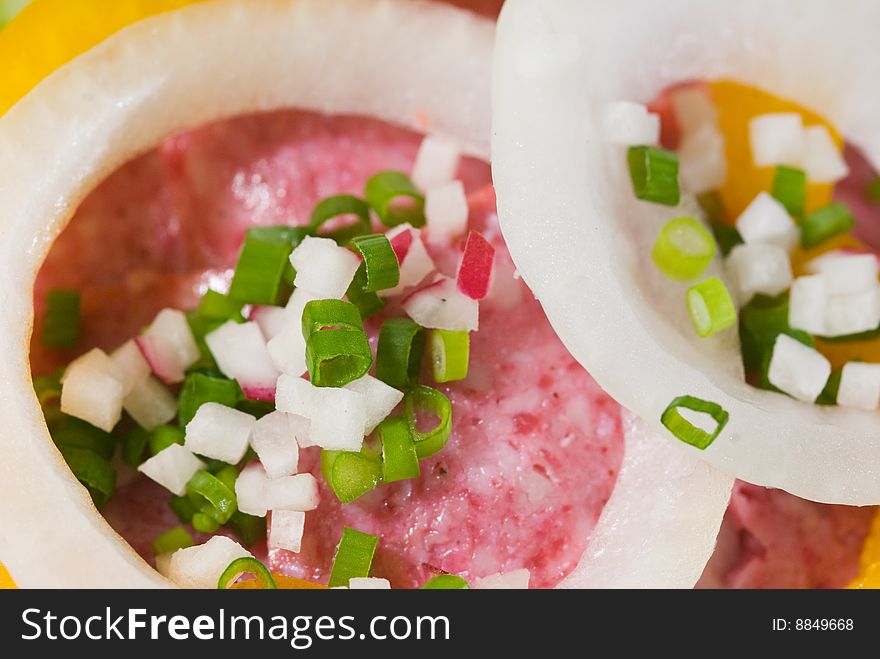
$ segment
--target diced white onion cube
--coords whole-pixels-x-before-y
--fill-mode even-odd
[[[609,143],[624,145],[655,145],[659,142],[660,134],[660,120],[658,115],[649,113],[645,105],[627,101],[618,101],[606,104],[602,112],[603,135]]]
[[[289,418],[287,414],[277,410],[255,421],[251,435],[251,445],[257,454],[269,478],[278,478],[296,473],[298,466],[299,447]]]
[[[254,416],[217,403],[210,402],[201,405],[192,419],[185,427],[185,446],[194,453],[225,462],[229,464],[236,464],[242,459],[248,447],[251,433],[256,420]]]
[[[725,182],[727,175],[727,161],[723,136],[717,128],[711,125],[706,125],[696,132],[686,135],[682,140],[678,150],[680,165],[680,178],[682,185],[685,190],[694,194],[699,194],[720,188]]]
[[[258,325],[254,322],[239,323],[230,320],[205,336],[205,340],[222,373],[230,378],[237,380],[243,388],[272,388],[279,374],[269,354],[264,336]]]
[[[756,294],[776,295],[788,289],[792,280],[792,273],[788,253],[784,248],[774,245],[755,243],[751,244],[738,245],[732,250],[726,262],[727,269],[735,284],[738,300],[741,305],[745,304]]]
[[[530,574],[528,569],[524,568],[505,573],[499,573],[476,579],[473,585],[473,589],[527,589],[529,584]]]
[[[447,239],[456,237],[464,234],[467,228],[469,210],[464,187],[461,181],[454,181],[428,190],[425,197],[425,215],[427,223],[427,230],[431,239]]]
[[[151,369],[134,340],[130,339],[112,353],[110,357],[116,366],[118,376],[124,387],[124,396],[128,394],[136,384],[146,379],[151,374]]]
[[[258,305],[253,308],[250,315],[250,319],[258,325],[262,333],[264,338],[267,342],[276,336],[283,328],[285,324],[285,307],[266,305]]]
[[[847,177],[849,169],[843,156],[833,141],[829,132],[825,126],[809,126],[804,131],[805,152],[803,162],[803,168],[806,172],[808,181],[812,183],[832,183]]]
[[[789,251],[796,245],[799,239],[799,231],[797,226],[781,203],[766,192],[760,192],[736,220],[736,227],[746,244],[759,243],[768,243],[777,245]]]
[[[461,150],[455,143],[444,137],[429,135],[421,142],[414,164],[411,177],[416,186],[424,191],[447,183],[454,179],[458,169],[461,156]]]
[[[365,435],[369,435],[384,419],[388,417],[403,398],[403,393],[371,375],[365,376],[344,386],[344,388],[360,393],[364,396],[366,405],[366,416]]]
[[[360,450],[367,421],[366,402],[363,394],[343,388],[325,387],[315,387],[309,382],[301,378],[282,375],[278,381],[276,391],[276,408],[281,411],[309,419],[308,437],[309,443],[330,450]]]
[[[751,119],[749,127],[750,135],[750,142],[754,164],[759,167],[781,165],[800,166],[804,155],[805,147],[804,131],[801,115],[797,113],[775,113],[757,116]]]
[[[876,329],[880,324],[880,286],[876,286],[872,289],[864,292],[851,294],[830,296],[827,303],[825,320],[826,332],[825,336],[833,337],[859,333]]]
[[[687,136],[698,132],[708,126],[717,128],[719,115],[717,107],[706,88],[698,86],[687,86],[672,92],[672,102],[677,124],[683,135]]]
[[[869,411],[876,410],[880,404],[880,364],[849,362],[842,368],[840,384],[837,396],[837,404],[843,407],[855,408]]]
[[[265,488],[267,508],[273,511],[280,510],[309,511],[317,507],[319,500],[317,480],[310,473],[304,473],[268,480],[265,484]]]
[[[768,371],[768,378],[771,384],[793,397],[804,402],[814,402],[824,388],[831,373],[831,366],[828,360],[817,351],[784,334],[780,334],[776,339]]]
[[[391,289],[380,291],[379,295],[386,297],[394,297],[402,293],[405,289],[420,284],[429,274],[435,270],[435,265],[424,244],[421,230],[412,228],[409,224],[403,224],[389,231],[386,235],[395,246],[395,237],[408,232],[411,239],[402,260],[399,264],[399,282],[397,286]]]
[[[265,517],[268,509],[266,498],[266,484],[268,480],[263,466],[258,461],[253,461],[242,470],[235,482],[235,491],[238,510],[247,514],[259,517]]]
[[[125,388],[114,362],[100,349],[95,348],[70,364],[65,371],[63,379],[60,406],[63,413],[79,418],[107,432],[111,432],[121,418]]]
[[[170,384],[182,380],[184,371],[195,363],[200,358],[200,353],[184,313],[180,310],[167,308],[159,312],[142,336],[135,339],[138,345],[157,377]]]
[[[354,577],[349,580],[349,589],[391,589],[390,583],[387,579],[372,577]]]
[[[185,447],[178,444],[172,444],[144,462],[138,467],[138,471],[142,473],[168,490],[178,496],[186,495],[186,485],[197,471],[204,469],[206,465]]]
[[[865,292],[877,286],[878,282],[878,264],[876,254],[854,254],[837,253],[822,256],[808,263],[808,268],[812,271],[822,275],[825,280],[829,295],[847,294]]]
[[[351,251],[339,246],[333,239],[308,236],[291,252],[290,261],[296,271],[295,286],[322,298],[341,298],[349,287],[360,264],[360,258]]]
[[[802,330],[812,334],[825,335],[826,331],[825,321],[827,300],[826,280],[820,275],[810,275],[797,278],[792,283],[789,300],[789,325],[793,328]]]
[[[283,510],[276,510],[272,512],[267,541],[268,549],[281,549],[296,553],[300,553],[304,527],[305,513],[301,511]]]
[[[147,430],[151,430],[172,420],[177,415],[177,399],[164,385],[155,378],[149,376],[135,385],[123,401],[123,407],[139,426]]]
[[[300,376],[307,370],[305,355],[306,343],[302,333],[302,318],[304,307],[309,302],[320,298],[302,289],[296,289],[284,309],[284,319],[282,327],[274,337],[268,342],[267,347],[273,363],[278,371],[291,375]]]
[[[219,579],[230,563],[239,558],[252,557],[251,553],[234,541],[224,536],[214,536],[204,544],[175,551],[171,556],[168,562],[168,572],[166,576],[178,586],[182,588],[199,589],[217,589]]]
[[[415,291],[403,300],[402,305],[408,316],[423,327],[456,331],[477,331],[479,326],[479,305],[477,301],[466,296],[459,291],[455,281],[446,277],[440,277],[434,282]]]

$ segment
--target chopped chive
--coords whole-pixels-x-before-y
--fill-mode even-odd
[[[62,445],[58,448],[74,476],[84,485],[89,492],[96,506],[100,507],[107,503],[111,498],[115,488],[116,478],[116,471],[108,460],[87,449]]]
[[[190,422],[201,405],[208,402],[215,402],[230,407],[235,407],[242,398],[243,394],[237,382],[229,379],[213,377],[200,373],[190,373],[186,377],[181,390],[178,402],[178,412],[179,422],[182,427]]]
[[[469,350],[470,346],[469,335],[468,331],[455,331],[434,329],[431,334],[431,350],[434,382],[441,383],[463,380],[467,377],[469,362]]]
[[[115,450],[115,438],[110,434],[80,419],[61,413],[48,425],[54,443],[60,448],[71,448],[88,450],[107,460],[111,458]]]
[[[368,577],[373,559],[378,543],[378,537],[357,531],[348,527],[344,527],[341,539],[334,556],[328,585],[331,587],[348,586],[350,578]]]
[[[842,376],[842,367],[838,367],[833,369],[824,389],[820,394],[816,401],[816,405],[832,406],[837,404],[837,398]]]
[[[169,506],[181,522],[185,524],[189,524],[198,510],[195,503],[188,496],[172,496],[169,501]]]
[[[677,206],[680,200],[680,190],[678,178],[679,164],[678,156],[673,152],[655,147],[647,146],[633,146],[628,149],[628,164],[635,196],[641,200],[653,202],[669,206]]]
[[[834,202],[807,215],[801,223],[801,246],[805,249],[810,249],[835,236],[850,230],[855,226],[855,219],[847,206],[840,202]]]
[[[400,389],[407,389],[416,384],[420,372],[425,343],[425,329],[408,318],[392,318],[385,321],[381,327],[378,342],[376,362],[376,377],[391,386]]]
[[[192,516],[191,523],[195,531],[202,533],[214,533],[219,529],[221,525],[211,514],[202,512],[197,512]]]
[[[138,426],[134,426],[132,429],[123,435],[121,453],[123,461],[127,464],[136,468],[145,460],[145,452],[149,442],[150,432]]]
[[[275,410],[275,405],[270,402],[254,400],[243,398],[237,403],[236,408],[253,416],[258,419],[269,414]]]
[[[424,198],[410,178],[405,173],[390,171],[376,174],[367,181],[365,189],[365,196],[368,203],[376,212],[381,222],[388,227],[393,227],[401,224],[408,223],[414,227],[419,228],[425,225],[424,206]]]
[[[261,231],[249,230],[243,243],[230,287],[229,298],[242,303],[257,304],[278,304],[284,274],[292,248],[292,227],[260,227]]]
[[[224,320],[232,320],[236,322],[243,322],[244,318],[241,314],[243,303],[233,300],[227,295],[209,289],[202,297],[196,309],[196,313],[207,318]]]
[[[263,517],[258,517],[236,511],[230,518],[226,525],[236,536],[244,547],[251,547],[266,537],[266,519]]]
[[[394,288],[399,284],[399,265],[397,257],[387,237],[383,234],[373,234],[356,237],[349,244],[362,255],[366,278],[366,282],[363,288],[365,293]]]
[[[237,508],[237,503],[234,491],[214,475],[202,470],[195,473],[187,484],[187,494],[192,500],[196,501],[199,512],[193,516],[193,524],[195,528],[200,513],[216,521],[218,525],[226,523]]]
[[[707,220],[711,223],[724,221],[726,212],[722,196],[719,191],[714,190],[697,195],[697,201],[704,213]]]
[[[695,218],[686,216],[670,220],[661,229],[652,249],[651,256],[656,267],[667,277],[678,280],[689,280],[700,276],[710,264],[715,252],[715,243],[709,231]]]
[[[866,188],[866,195],[868,200],[876,204],[880,204],[880,176],[870,181]]]
[[[60,381],[62,370],[57,373],[49,376],[37,376],[33,378],[34,390],[41,406],[45,408],[49,404],[54,401],[57,403],[60,399],[62,387]]]
[[[372,353],[361,320],[360,313],[355,305],[342,300],[331,299],[311,301],[304,308],[302,320],[303,335],[306,340],[306,362],[312,383],[320,387],[335,387],[342,386],[365,375],[372,365]]]
[[[251,574],[261,585],[265,589],[277,589],[277,586],[271,573],[263,563],[252,557],[244,557],[233,560],[220,576],[217,588],[223,590],[231,588],[234,583],[245,574]]]
[[[419,477],[420,473],[419,459],[413,439],[406,421],[400,417],[389,417],[378,426],[377,431],[382,450],[382,480],[387,483]]]
[[[705,338],[732,326],[736,320],[736,308],[729,292],[723,282],[718,277],[710,277],[688,288],[686,295],[686,302],[690,318],[694,328],[700,338]]]
[[[328,484],[341,502],[347,504],[362,496],[376,487],[382,480],[382,462],[368,452],[334,451],[323,450],[321,456],[322,472]]]
[[[374,292],[365,292],[364,290],[367,285],[367,276],[365,264],[363,262],[359,267],[346,293],[347,300],[358,308],[362,319],[368,318],[384,308],[388,302]]]
[[[149,432],[148,442],[150,454],[154,456],[166,448],[174,444],[184,445],[184,432],[182,428],[176,426],[164,425],[155,428]]]
[[[726,257],[734,247],[744,242],[737,229],[733,226],[721,221],[712,221],[710,225],[713,235],[722,253],[722,255]]]
[[[45,346],[57,348],[70,348],[75,345],[79,337],[80,319],[80,293],[74,290],[56,289],[50,289],[46,295],[46,305],[42,335],[42,342]]]
[[[163,554],[189,547],[194,546],[194,541],[190,534],[180,525],[164,533],[153,540],[152,544],[152,548],[155,555]]]
[[[452,407],[448,398],[440,391],[423,385],[419,385],[411,389],[404,397],[404,416],[409,428],[419,458],[423,459],[431,456],[443,449],[447,442],[452,430]],[[434,427],[426,431],[419,430],[420,423],[420,416],[427,415],[437,416],[438,422]]]
[[[793,217],[800,218],[804,214],[806,200],[807,176],[804,170],[783,165],[776,168],[772,185],[772,196],[780,202]]]
[[[661,423],[678,439],[696,448],[704,450],[715,440],[729,420],[729,415],[720,405],[691,396],[686,395],[675,398],[661,415]],[[679,409],[686,409],[703,414],[709,415],[715,422],[715,427],[712,432],[708,432],[692,424],[679,413]]]
[[[329,221],[345,216],[353,216],[356,221],[346,226],[340,227],[324,235],[333,239],[341,244],[347,242],[356,236],[367,234],[372,230],[369,207],[365,201],[352,195],[343,194],[325,198],[316,205],[311,215],[310,228],[315,235],[320,235],[320,228]]]
[[[434,577],[421,586],[421,589],[469,589],[469,583],[458,575],[448,574],[442,574]]]

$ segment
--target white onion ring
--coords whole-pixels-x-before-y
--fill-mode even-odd
[[[734,330],[724,338],[702,342],[694,336],[685,312],[683,288],[660,278],[647,255],[660,222],[682,212],[636,201],[628,179],[624,152],[607,147],[599,140],[598,115],[604,103],[616,100],[646,102],[669,85],[686,80],[730,78],[788,97],[822,114],[863,151],[875,168],[880,164],[880,96],[876,92],[880,60],[873,51],[880,4],[872,0],[853,0],[845,4],[801,0],[677,1],[672,7],[649,0],[612,1],[512,0],[506,4],[499,23],[494,75],[493,167],[503,234],[524,278],[543,304],[551,322],[571,352],[617,400],[671,438],[660,424],[661,413],[674,398],[685,393],[716,402],[730,412],[730,422],[708,450],[686,449],[736,477],[817,501],[861,505],[880,503],[880,418],[876,413],[814,406],[746,385]]]
[[[169,135],[236,114],[294,106],[324,112],[369,115],[414,129],[424,129],[423,112],[430,112],[432,132],[449,135],[474,155],[487,158],[489,127],[488,96],[493,24],[461,11],[407,0],[303,0],[287,3],[259,0],[217,0],[144,21],[128,28],[52,75],[0,120],[0,215],[7,223],[0,254],[6,270],[0,286],[7,325],[0,335],[0,379],[4,390],[0,400],[0,529],[0,558],[22,587],[151,587],[168,585],[103,520],[52,444],[30,381],[27,354],[33,318],[32,295],[35,275],[53,240],[89,191],[109,173]],[[646,534],[639,546],[616,547],[610,539],[608,554],[625,552],[673,561],[683,549],[671,546],[668,531],[693,518],[717,532],[730,484],[722,497],[704,501],[701,479],[683,479],[684,496],[669,497],[660,486],[669,469],[651,470],[638,489],[616,488],[612,501],[621,501],[623,511],[650,501],[662,532]],[[691,569],[666,585],[691,586],[711,553],[710,543],[687,549]],[[630,437],[620,483],[629,483]],[[667,447],[659,452],[675,462],[684,453]],[[352,25],[363,35],[384,35],[380,38],[352,39]],[[649,573],[639,585],[657,584]]]

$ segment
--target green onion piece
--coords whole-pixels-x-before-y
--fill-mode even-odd
[[[167,553],[195,545],[193,538],[181,525],[168,531],[154,539],[152,543],[152,548],[155,555]]]
[[[350,578],[368,577],[374,554],[378,544],[378,537],[357,531],[348,527],[344,527],[341,539],[334,557],[329,580],[329,587],[348,586]]]
[[[87,449],[62,445],[58,448],[74,476],[84,485],[89,492],[96,506],[100,507],[109,501],[115,489],[116,477],[115,470],[108,460]]]
[[[423,459],[431,456],[442,450],[446,444],[451,433],[452,425],[452,407],[450,401],[443,393],[427,386],[420,385],[411,389],[404,397],[404,416],[409,428],[419,458]],[[426,431],[419,430],[419,414],[428,414],[438,417],[438,422],[434,427]]]
[[[367,285],[367,276],[365,263],[361,263],[346,293],[347,300],[356,306],[360,313],[362,319],[368,318],[384,308],[388,302],[374,292],[365,292],[364,290]]]
[[[189,524],[198,510],[195,503],[187,496],[172,496],[169,501],[169,506],[181,522],[185,524]]]
[[[804,212],[806,200],[807,179],[806,172],[801,169],[785,166],[778,166],[775,172],[772,187],[772,196],[780,202],[793,217],[800,218]]]
[[[729,415],[720,405],[691,396],[684,395],[676,398],[671,402],[661,416],[661,423],[678,439],[690,445],[702,450],[706,449],[720,433],[729,420]],[[679,413],[678,409],[686,409],[709,415],[713,418],[716,424],[714,430],[710,433],[690,423]]]
[[[219,529],[221,525],[211,514],[202,512],[196,512],[192,517],[191,524],[196,531],[202,533],[214,533]]]
[[[400,389],[407,389],[416,384],[419,376],[425,344],[425,330],[410,318],[389,318],[381,326],[378,342],[376,361],[376,377],[391,386]]]
[[[710,225],[713,235],[722,253],[725,258],[735,246],[743,243],[743,239],[735,227],[721,221],[713,221]]]
[[[216,471],[212,472],[217,479],[225,485],[233,492],[235,491],[235,484],[239,475],[239,471],[236,466],[224,464],[221,468]]]
[[[327,482],[341,503],[348,504],[375,488],[382,480],[382,463],[368,453],[362,452],[340,451],[322,451],[322,471]]]
[[[303,309],[302,320],[302,328],[303,336],[307,341],[315,332],[340,328],[350,330],[364,330],[360,314],[355,306],[349,302],[337,299],[328,299],[326,300],[314,300],[307,303]]]
[[[689,315],[694,328],[700,338],[705,338],[732,326],[736,320],[736,308],[729,292],[723,282],[718,277],[710,277],[688,288],[686,295],[686,301]]]
[[[876,204],[880,204],[880,176],[870,181],[866,188],[866,195],[868,200]]]
[[[801,223],[801,247],[809,250],[836,235],[850,231],[855,225],[855,219],[847,206],[840,202],[834,202],[807,215]]]
[[[60,448],[72,448],[88,450],[107,460],[111,459],[115,450],[115,438],[110,434],[80,419],[64,414],[59,414],[49,425],[50,433],[55,444]]]
[[[254,576],[264,589],[277,589],[277,586],[271,573],[264,564],[252,557],[243,557],[234,560],[229,565],[222,573],[218,581],[218,589],[222,590],[229,589],[239,578],[245,574],[250,574]]]
[[[678,178],[679,166],[678,156],[673,152],[650,146],[633,146],[628,149],[628,164],[635,196],[640,199],[669,206],[677,206],[680,200],[680,190]]]
[[[419,457],[416,450],[416,446],[410,433],[408,423],[402,417],[389,417],[378,426],[377,431],[382,450],[382,480],[387,483],[420,477]]]
[[[440,330],[434,329],[431,335],[431,348],[434,382],[441,383],[463,380],[467,377],[469,362],[469,333],[465,331],[458,331]]]
[[[357,236],[369,233],[372,230],[369,207],[365,201],[352,195],[342,194],[325,198],[318,203],[312,212],[310,226],[313,233],[318,234],[321,226],[331,220],[345,216],[353,216],[356,220],[349,225],[337,228],[326,235],[340,243],[344,243]]]
[[[837,404],[837,397],[839,390],[842,374],[842,367],[838,367],[833,369],[824,389],[820,394],[816,401],[817,405],[831,406]]]
[[[248,231],[238,259],[229,294],[230,298],[239,302],[254,304],[278,304],[283,276],[292,248],[290,233],[290,227],[281,227],[284,231],[267,232],[267,231],[256,232],[252,229]]]
[[[446,574],[442,574],[434,577],[421,586],[421,589],[469,589],[469,583],[458,575]]]
[[[174,444],[184,445],[184,433],[183,428],[167,425],[157,427],[150,431],[148,440],[150,453],[153,457],[163,450]]]
[[[716,222],[723,222],[725,218],[726,213],[723,199],[719,191],[714,190],[697,195],[697,201],[710,224]]]
[[[661,229],[651,252],[652,259],[657,268],[667,277],[678,280],[691,280],[701,275],[709,265],[715,253],[715,243],[710,233],[699,221],[692,217],[679,217],[669,221]]]
[[[261,540],[266,539],[266,518],[253,516],[237,510],[230,518],[226,525],[235,535],[244,547],[250,547],[256,544]]]
[[[33,378],[34,390],[38,398],[40,405],[44,408],[52,402],[59,402],[62,388],[60,381],[62,370],[54,375],[48,376],[37,376]]]
[[[258,419],[276,410],[274,403],[247,399],[244,399],[240,400],[236,406],[236,409],[250,414]]]
[[[233,300],[229,296],[213,290],[208,290],[202,297],[196,310],[196,313],[207,318],[225,320],[232,320],[236,322],[244,322],[244,318],[241,314],[243,303]]]
[[[310,336],[306,344],[306,362],[312,384],[319,387],[340,387],[364,376],[369,370],[372,364],[372,354],[366,334],[363,330],[355,331],[341,329],[317,331]]]
[[[42,335],[42,342],[45,346],[57,348],[70,348],[75,345],[79,336],[80,316],[80,293],[74,290],[56,289],[50,289],[46,295],[46,305]]]
[[[229,379],[213,377],[200,373],[190,373],[186,377],[182,387],[178,401],[178,412],[179,422],[182,427],[190,422],[201,405],[208,402],[214,402],[234,408],[244,396],[237,382]]]
[[[365,196],[368,203],[376,212],[383,224],[388,227],[393,227],[401,224],[408,223],[414,227],[419,228],[425,225],[424,206],[424,198],[409,177],[405,173],[389,171],[376,174],[367,181],[365,188]]]
[[[236,510],[237,503],[234,491],[218,478],[206,471],[201,470],[195,473],[187,484],[187,493],[190,498],[199,502],[198,506],[200,513],[211,517],[219,524],[225,524]],[[193,518],[194,527],[198,513]]]
[[[363,289],[365,293],[394,288],[399,284],[399,265],[397,257],[387,237],[383,234],[372,234],[353,238],[349,244],[362,256],[366,275],[366,283]]]
[[[148,445],[151,433],[138,426],[134,426],[133,428],[123,435],[121,452],[123,461],[127,464],[136,468],[144,461],[144,454]]]

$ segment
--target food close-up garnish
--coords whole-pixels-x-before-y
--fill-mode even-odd
[[[856,0],[845,16],[824,2],[787,30],[794,0],[656,4],[566,0],[217,0],[120,3],[97,19],[99,0],[34,0],[1,15],[0,81],[0,217],[7,224],[0,289],[8,320],[1,331],[0,587],[264,589],[873,588],[880,582],[880,279],[880,190],[876,59],[865,54],[880,5]],[[854,47],[809,50],[838,21]],[[87,13],[96,19],[78,29],[68,19]],[[867,64],[843,80],[855,60]]]

